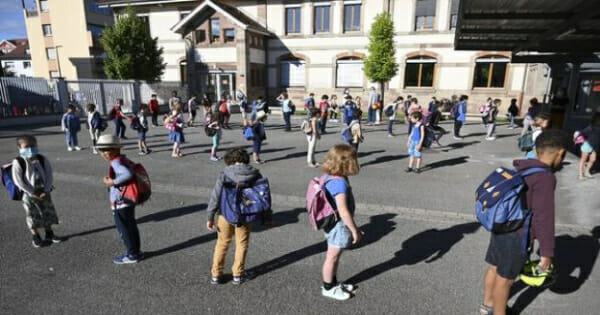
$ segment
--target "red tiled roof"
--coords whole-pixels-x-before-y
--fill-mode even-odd
[[[29,48],[28,40],[25,38],[22,38],[18,39],[11,39],[5,40],[16,46],[16,48],[5,54],[0,54],[0,59],[29,59],[31,58],[30,54],[27,54],[27,51]]]

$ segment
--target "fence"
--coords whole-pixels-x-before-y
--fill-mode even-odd
[[[147,83],[143,81],[123,80],[48,80],[40,78],[14,78],[0,77],[0,118],[62,113],[68,104],[75,104],[83,113],[87,103],[94,103],[102,114],[107,114],[118,99],[122,99],[124,103],[123,108],[125,112],[136,112],[141,103],[147,103],[152,94],[157,94],[159,103],[165,104],[171,96],[172,91],[177,91],[180,97],[187,98],[187,87],[179,82],[167,82]]]

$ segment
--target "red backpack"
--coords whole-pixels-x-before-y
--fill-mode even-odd
[[[328,200],[325,186],[328,181],[334,179],[341,177],[332,176],[325,174],[318,178],[311,179],[308,185],[306,196],[306,208],[308,212],[309,222],[316,230],[320,229],[327,230],[335,225],[335,223],[340,219],[338,213]]]
[[[137,205],[145,203],[151,197],[151,182],[147,172],[142,164],[136,163],[123,156],[120,159],[124,166],[126,166],[133,174],[133,178],[128,182],[120,187],[121,195],[123,199]],[[111,166],[109,170],[109,174],[111,178],[114,178],[115,173]]]

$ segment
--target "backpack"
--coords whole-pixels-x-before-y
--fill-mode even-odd
[[[243,135],[245,139],[249,141],[254,139],[254,132],[252,127],[248,126],[243,131]]]
[[[140,122],[139,117],[136,116],[132,118],[131,117],[130,124],[131,129],[138,131],[142,129]]]
[[[269,182],[267,178],[259,178],[253,182],[247,183],[234,183],[224,181],[222,188],[220,200],[220,209],[221,215],[226,219],[228,223],[235,225],[252,222],[262,217],[262,214],[271,210],[271,195]]]
[[[22,200],[23,195],[23,191],[16,185],[14,180],[12,176],[12,163],[8,163],[0,167],[1,170],[2,182],[6,189],[9,197],[12,200]],[[17,157],[16,159],[24,172],[20,176],[24,176],[24,173],[26,171],[26,163],[23,157]],[[37,155],[38,160],[43,168],[45,169],[45,158],[41,155]]]
[[[90,122],[92,130],[93,129],[95,129],[101,131],[105,131],[108,126],[108,124],[101,116],[99,112],[95,112]]]
[[[390,104],[392,105],[389,105],[385,108],[384,113],[387,117],[391,117],[394,116],[394,109],[395,105],[394,104]]]
[[[531,216],[531,210],[525,208],[524,199],[525,177],[538,173],[548,171],[544,168],[536,167],[519,172],[501,167],[497,169],[488,176],[476,190],[476,198],[475,213],[478,220],[486,230],[496,233],[505,233],[515,231],[524,225],[528,226]]]
[[[306,118],[302,123],[300,127],[300,128],[304,134],[309,135],[313,133],[311,124],[308,119],[307,121]]]
[[[527,131],[527,132],[518,138],[518,145],[519,149],[523,152],[528,152],[534,149],[535,143],[533,140],[533,131]]]
[[[355,105],[352,103],[348,103],[350,104],[346,104],[344,110],[344,116],[345,120],[349,122],[353,120],[357,109]]]
[[[345,143],[352,144],[353,142],[353,137],[351,129],[351,126],[347,126],[343,128],[341,132],[341,138]]]
[[[212,137],[217,134],[217,129],[209,127],[210,126],[205,126],[205,130],[204,128],[205,133],[208,137]]]
[[[133,178],[119,188],[122,198],[127,201],[136,205],[144,204],[151,196],[151,182],[147,172],[142,164],[136,163],[123,156],[119,160],[133,173]],[[111,166],[109,170],[109,174],[112,179],[114,176],[114,171]]]
[[[430,126],[425,126],[425,133],[423,143],[423,147],[428,148],[430,148],[433,143],[435,140],[435,130]]]
[[[336,177],[327,175],[323,175],[320,177],[316,177],[310,180],[307,188],[306,197],[306,210],[307,208],[309,222],[313,227],[316,230],[322,229],[326,231],[335,225],[339,219],[338,211],[332,206],[327,197],[327,192],[325,186],[328,181],[340,177]]]
[[[455,118],[457,118],[459,113],[458,114],[459,103],[457,103],[453,105],[450,111],[450,115]]]

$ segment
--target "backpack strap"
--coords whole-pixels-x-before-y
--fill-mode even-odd
[[[533,167],[528,169],[527,169],[524,171],[520,172],[520,174],[522,177],[526,177],[537,173],[547,172],[551,171],[546,167]]]

